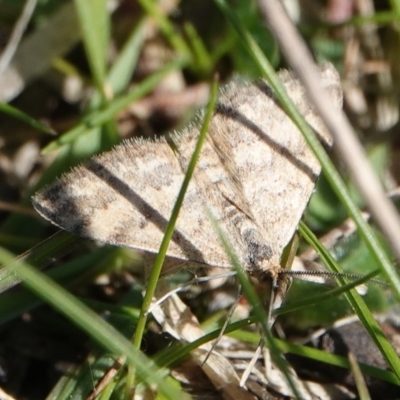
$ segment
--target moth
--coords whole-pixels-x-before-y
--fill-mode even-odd
[[[167,255],[181,262],[231,269],[231,262],[208,216],[210,212],[237,255],[242,266],[250,275],[259,276],[277,269],[284,248],[292,237],[312,193],[320,170],[320,165],[295,125],[285,113],[268,85],[262,80],[252,83],[236,79],[221,90],[218,103],[211,121],[206,141],[182,205]],[[59,227],[81,236],[117,246],[124,246],[150,253],[157,253],[199,135],[201,112],[198,120],[183,130],[170,135],[173,147],[163,138],[153,140],[143,139],[129,140],[77,167],[34,195],[33,206],[40,215]],[[331,139],[323,124],[308,101],[303,86],[287,71],[282,71],[279,75],[290,97],[323,142],[330,146]],[[334,67],[327,63],[320,69],[323,85],[329,92],[337,108],[341,108],[342,96],[339,76]]]

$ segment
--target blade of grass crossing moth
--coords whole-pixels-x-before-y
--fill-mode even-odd
[[[266,340],[273,360],[284,375],[295,397],[299,399],[301,398],[299,391],[289,371],[288,363],[284,358],[275,343],[275,339],[270,332],[268,325],[268,316],[262,303],[259,297],[256,293],[247,275],[241,266],[232,248],[226,239],[211,213],[209,213],[209,217],[212,222],[220,240],[231,261],[232,265],[237,273],[237,276],[243,291],[248,301],[252,305],[257,322],[261,326],[264,337]]]
[[[368,224],[364,219],[358,207],[352,199],[343,180],[312,130],[298,111],[297,111],[292,102],[285,92],[273,68],[249,33],[242,25],[235,13],[229,8],[225,0],[214,0],[224,14],[230,21],[238,33],[240,38],[245,46],[254,62],[258,65],[262,74],[269,82],[282,106],[302,133],[305,139],[321,164],[323,172],[328,181],[348,213],[354,220],[358,228],[360,234],[367,245],[371,253],[389,281],[398,300],[400,301],[400,278],[398,274],[379,241]]]
[[[170,218],[161,244],[152,269],[142,306],[141,312],[133,341],[135,348],[139,349],[142,341],[147,319],[147,313],[151,305],[162,268],[168,248],[171,239],[174,231],[176,221],[178,217],[180,208],[184,199],[185,194],[194,171],[196,164],[201,152],[202,146],[205,140],[216,102],[218,85],[216,79],[211,86],[210,100],[206,110],[203,123],[194,153],[189,163],[187,171]],[[134,388],[134,371],[130,371],[127,377],[127,388]]]
[[[325,176],[348,213],[354,220],[360,233],[377,263],[384,272],[389,281],[391,282],[392,288],[400,302],[400,279],[392,264],[386,254],[383,248],[362,216],[357,206],[353,201],[344,183],[337,170],[320,143],[312,130],[301,115],[295,108],[292,101],[289,99],[269,62],[263,54],[261,50],[248,32],[242,25],[240,21],[224,0],[214,0],[224,14],[231,22],[248,51],[250,56],[259,67],[261,72],[268,80],[282,106],[302,133],[305,139],[319,161]],[[374,335],[366,319],[362,318],[361,321],[369,332],[372,332],[372,336],[375,342],[381,350],[385,351],[385,357],[395,372],[400,378],[400,361],[394,350],[385,339],[380,343],[382,339],[379,335]],[[373,324],[378,327],[376,323]]]
[[[140,352],[119,332],[102,318],[86,306],[74,296],[42,273],[36,270],[28,264],[19,261],[15,261],[15,256],[0,247],[0,261],[8,265],[14,272],[20,276],[26,286],[40,297],[86,332],[98,343],[109,350],[117,356],[122,354],[126,355],[129,364],[135,366],[138,376],[148,385],[153,384],[157,384],[159,391],[169,399],[173,400],[181,397],[182,393],[173,386],[166,384],[165,376],[168,372],[158,367]]]

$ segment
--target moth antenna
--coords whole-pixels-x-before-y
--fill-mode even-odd
[[[350,273],[342,273],[327,271],[307,271],[285,270],[279,271],[279,275],[288,275],[297,278],[301,276],[318,276],[335,278],[336,277],[346,278],[350,280],[350,281],[354,281],[365,278],[365,276],[360,274]],[[381,280],[372,278],[368,282],[387,287],[391,286],[385,282]],[[364,284],[363,282],[359,285]]]

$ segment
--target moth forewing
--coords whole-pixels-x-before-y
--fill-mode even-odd
[[[283,250],[293,235],[311,194],[321,167],[297,128],[281,108],[268,86],[262,81],[254,84],[236,79],[221,91],[218,105],[211,122],[208,136],[181,208],[168,254],[178,260],[231,269],[230,261],[205,212],[206,206],[213,211],[224,234],[232,245],[243,267],[252,274],[262,273],[279,266],[279,260]],[[183,180],[188,159],[192,153],[199,133],[199,123],[193,123],[183,130],[170,136],[179,151],[173,151],[165,139],[150,140],[144,139],[129,140],[67,173],[53,184],[44,188],[33,197],[33,205],[42,216],[61,228],[92,239],[119,246],[125,246],[151,253],[157,252]],[[330,141],[329,135],[307,100],[305,90],[288,71],[279,73],[289,95],[325,143]],[[323,84],[331,93],[337,107],[341,107],[340,77],[330,64],[321,69]]]

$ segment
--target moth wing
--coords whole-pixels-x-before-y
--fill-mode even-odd
[[[43,217],[61,228],[87,238],[114,245],[135,248],[153,253],[158,252],[165,230],[184,178],[184,170],[188,160],[177,157],[164,139],[155,141],[145,140],[136,140],[128,141],[76,168],[71,172],[66,174],[53,184],[39,191],[33,198],[33,206]],[[209,183],[201,179],[192,179],[190,183],[183,202],[167,255],[178,259],[225,267],[230,266],[228,258],[206,213],[206,207],[210,209],[217,219],[223,219],[220,194],[215,190],[206,187]],[[177,136],[188,155],[193,153],[198,135],[186,132]],[[204,152],[212,158],[212,149],[206,144],[199,162],[198,174],[212,162],[204,157]],[[232,230],[225,226],[224,232],[228,234]]]
[[[228,87],[221,99],[221,104],[216,117],[224,121],[213,121],[220,126],[224,126],[225,135],[230,142],[232,162],[236,169],[238,180],[247,203],[251,205],[252,216],[264,231],[265,238],[275,253],[281,255],[284,248],[291,238],[295,231],[314,188],[315,182],[320,172],[320,165],[305,141],[302,134],[277,103],[268,85],[261,83],[257,85],[244,85],[239,91],[237,86]],[[309,104],[303,87],[285,70],[280,76],[290,96],[310,124],[314,128],[325,143],[331,144],[331,139],[323,124]],[[329,90],[337,107],[341,107],[342,95],[339,76],[331,65],[326,65],[322,71],[323,85]]]

